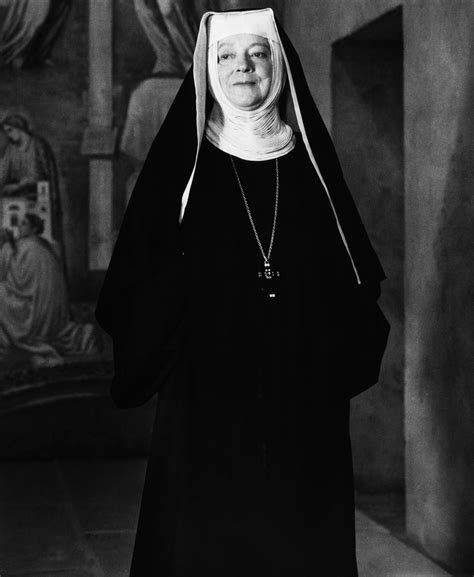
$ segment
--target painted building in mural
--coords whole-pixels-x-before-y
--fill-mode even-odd
[[[44,223],[44,231],[41,235],[50,242],[53,242],[52,231],[51,212],[50,183],[46,181],[38,181],[33,198],[26,196],[3,196],[0,202],[0,227],[11,230],[16,239],[19,235],[19,226],[26,213],[34,213],[41,217]]]

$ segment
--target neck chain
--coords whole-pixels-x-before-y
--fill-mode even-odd
[[[262,290],[269,298],[276,298],[276,290],[274,281],[280,276],[280,272],[272,269],[270,263],[270,258],[274,240],[278,210],[279,190],[279,171],[278,158],[276,159],[276,178],[275,201],[275,205],[273,223],[269,247],[266,254],[264,250],[254,222],[246,196],[236,167],[233,156],[229,155],[243,199],[250,222],[258,245],[264,261],[264,269],[258,273],[258,277],[263,281]]]

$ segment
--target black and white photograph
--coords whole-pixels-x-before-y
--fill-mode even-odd
[[[474,0],[0,0],[0,577],[473,577],[474,567]]]

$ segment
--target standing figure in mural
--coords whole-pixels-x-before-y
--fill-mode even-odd
[[[47,183],[49,194],[48,210],[51,230],[51,240],[58,245],[59,252],[64,255],[63,244],[62,215],[58,182],[58,175],[56,163],[51,148],[45,139],[33,133],[25,117],[19,114],[6,116],[1,125],[9,139],[10,143],[1,162],[5,181],[3,188],[3,196],[20,197],[37,200],[39,183]]]
[[[176,12],[176,7],[187,16],[183,23],[189,22],[192,10],[180,10],[179,2],[172,3],[159,0],[133,0],[138,19],[156,55],[156,62],[152,73],[135,87],[130,96],[126,119],[119,148],[132,161],[133,171],[126,183],[126,201],[128,201],[153,140],[161,125],[181,84],[183,77],[191,62],[192,56],[192,46],[195,38],[189,26],[182,26],[178,34],[173,34],[167,25],[171,13]],[[178,53],[179,45],[181,49]]]
[[[153,77],[142,81],[130,96],[126,120],[120,144],[121,151],[129,157],[133,166],[133,171],[127,181],[126,190],[126,200],[128,201],[154,138],[161,125],[182,82],[182,78],[173,78]]]
[[[377,303],[385,276],[345,182],[331,139],[313,101],[296,51],[270,9],[204,14],[194,53],[194,70],[189,72],[148,155],[128,205],[96,309],[97,320],[113,339],[115,372],[110,393],[119,407],[136,407],[159,395],[130,576],[159,575],[165,577],[356,577],[354,503],[349,418],[350,399],[376,383],[390,328]],[[300,133],[294,131],[279,115],[286,82]]]
[[[234,0],[198,0],[191,3],[180,0],[134,0],[136,14],[148,39],[156,54],[156,61],[152,74],[141,82],[133,91],[130,97],[127,114],[120,145],[121,151],[129,157],[135,169],[127,182],[127,203],[154,138],[161,126],[186,73],[192,63],[194,48],[199,26],[200,15],[206,11],[234,9],[238,3]],[[250,0],[245,4],[249,7],[253,4]]]
[[[0,229],[0,366],[12,364],[19,361],[23,366],[25,361],[33,367],[48,367],[64,364],[64,356],[91,354],[96,352],[96,346],[94,328],[92,324],[80,324],[73,321],[70,315],[66,282],[61,263],[48,241],[41,237],[44,227],[43,221],[35,214],[27,213],[20,224],[19,238],[15,239],[9,229]]]

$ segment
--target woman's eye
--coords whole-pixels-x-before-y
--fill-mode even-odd
[[[218,62],[223,61],[229,60],[232,56],[230,53],[225,53],[218,56]]]
[[[252,55],[260,59],[260,58],[264,59],[268,57],[267,53],[262,51],[256,51],[258,52],[254,52]]]

